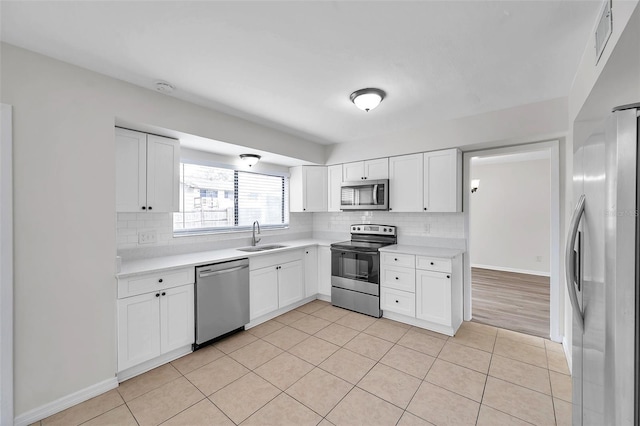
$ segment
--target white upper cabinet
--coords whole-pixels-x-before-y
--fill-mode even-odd
[[[327,172],[327,167],[323,166],[299,166],[290,168],[290,212],[327,212],[327,200],[328,192],[327,187],[328,183]]]
[[[343,166],[339,164],[337,165],[330,166],[327,168],[328,180],[328,200],[327,211],[332,212],[337,212],[342,210],[340,209],[341,203],[341,188],[343,172]]]
[[[414,212],[423,211],[423,202],[422,198],[424,181],[423,176],[423,154],[413,154],[409,155],[399,156],[389,158],[389,210],[395,212]]]
[[[424,153],[424,165],[423,210],[429,212],[460,212],[462,209],[462,155],[460,150],[456,149],[447,150]]]
[[[388,158],[382,158],[380,159],[370,160],[343,164],[342,167],[343,181],[347,182],[368,179],[372,180],[379,179],[389,179],[389,167]]]
[[[179,166],[180,156],[179,141],[172,139],[124,129],[116,128],[115,133],[116,155],[116,212],[174,212],[179,210]]]

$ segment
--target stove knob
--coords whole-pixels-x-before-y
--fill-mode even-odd
[[[359,231],[362,229],[359,227],[356,229]]]

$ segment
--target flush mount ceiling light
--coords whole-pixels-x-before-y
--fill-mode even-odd
[[[350,99],[358,108],[367,112],[377,107],[385,97],[386,93],[382,90],[375,88],[364,88],[366,89],[361,89],[354,92],[350,95]]]
[[[256,154],[240,154],[240,158],[250,167],[256,164],[261,158],[261,156]]]

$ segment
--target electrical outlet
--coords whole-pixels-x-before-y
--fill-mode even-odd
[[[542,262],[542,256],[536,256],[536,262]]]
[[[156,230],[149,230],[147,231],[140,231],[138,234],[138,244],[149,244],[156,243],[157,241],[157,234]]]

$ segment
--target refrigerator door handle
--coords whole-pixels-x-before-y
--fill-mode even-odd
[[[571,304],[576,315],[578,324],[581,330],[584,330],[584,317],[580,308],[574,283],[579,279],[578,274],[575,267],[576,263],[576,252],[574,249],[580,221],[584,213],[585,203],[585,195],[583,194],[580,198],[573,213],[569,227],[569,234],[566,242],[565,253],[565,271],[567,288]]]

